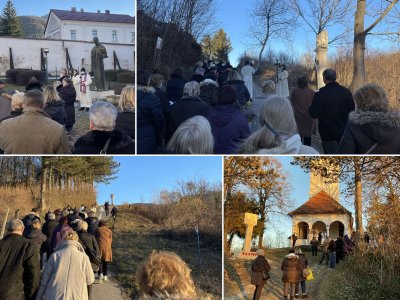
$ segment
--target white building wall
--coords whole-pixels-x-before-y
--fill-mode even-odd
[[[68,48],[73,68],[82,67],[82,60],[84,67],[90,70],[91,59],[90,54],[94,44],[93,42],[40,39],[14,38],[10,37],[0,37],[0,75],[4,75],[9,68],[10,64],[9,55],[9,48],[12,48],[15,68],[30,68],[40,70],[40,48],[49,48],[48,61],[48,66],[49,72],[53,75],[61,69],[66,67],[66,48]],[[121,67],[125,69],[134,70],[135,63],[134,59],[135,55],[135,48],[133,44],[132,45],[101,42],[107,48],[108,58],[104,59],[105,69],[113,69],[113,51],[115,51],[120,63]]]

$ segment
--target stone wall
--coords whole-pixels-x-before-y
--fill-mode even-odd
[[[48,69],[50,74],[55,75],[60,72],[61,68],[66,68],[66,48],[68,50],[73,68],[79,68],[84,67],[88,70],[90,70],[91,61],[90,54],[94,44],[93,42],[76,41],[66,40],[32,39],[24,38],[0,37],[0,75],[4,76],[6,71],[10,68],[10,48],[12,49],[14,68],[30,68],[39,70],[41,65],[40,54],[40,48],[49,48],[48,61]],[[108,43],[101,43],[107,48],[108,57],[104,61],[105,69],[113,69],[113,51],[115,51],[121,67],[125,69],[134,70],[135,62],[135,45]]]

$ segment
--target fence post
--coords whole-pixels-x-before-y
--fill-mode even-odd
[[[2,239],[4,235],[6,224],[8,219],[9,209],[8,207],[5,214],[5,218],[3,223],[1,227],[0,234],[0,239]]]

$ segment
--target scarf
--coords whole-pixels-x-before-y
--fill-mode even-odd
[[[87,78],[87,74],[83,75],[80,75],[80,90],[82,93],[86,93],[86,85],[85,85]],[[82,80],[82,76],[84,76],[84,80]]]

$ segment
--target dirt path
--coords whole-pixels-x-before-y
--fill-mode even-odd
[[[105,300],[124,300],[128,299],[123,293],[118,283],[117,283],[112,280],[102,281],[98,281],[100,280],[96,279],[93,285],[92,290],[92,299],[100,300],[104,299]],[[112,279],[112,275],[111,273],[111,277]]]
[[[255,287],[250,284],[251,272],[251,261],[246,261],[234,259],[227,259],[225,262],[225,299],[234,300],[250,300],[252,299]],[[287,249],[276,249],[272,250],[268,250],[266,256],[271,267],[270,278],[264,288],[261,299],[276,300],[283,298],[283,284],[281,280],[282,272],[280,268],[283,258],[287,253]],[[313,272],[315,280],[306,282],[307,299],[318,300],[317,296],[319,284],[330,271],[326,265],[318,265],[320,254],[316,257],[312,257],[310,252],[306,251],[305,253],[309,261],[310,267]]]

